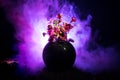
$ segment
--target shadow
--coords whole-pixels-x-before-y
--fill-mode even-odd
[[[94,75],[90,73],[82,71],[83,70],[78,69],[75,67],[72,68],[67,71],[61,72],[52,72],[48,71],[45,67],[42,71],[39,71],[35,74],[33,74],[29,73],[29,71],[22,69],[21,70],[17,63],[8,64],[4,63],[1,63],[0,66],[0,80],[118,80],[120,79],[119,74],[118,72],[114,71],[100,72],[102,73],[94,74]]]
[[[2,8],[0,6],[0,60],[4,60],[10,58],[15,55],[16,55],[15,48],[14,50],[14,45],[16,42],[16,40],[14,36],[15,32],[14,26],[8,19],[6,15],[6,11]]]

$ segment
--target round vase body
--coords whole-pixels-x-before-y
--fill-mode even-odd
[[[55,71],[64,71],[69,69],[72,68],[73,65],[75,61],[76,55],[75,49],[74,48],[71,43],[70,43],[66,41],[58,41],[54,42],[48,42],[45,47],[43,51],[43,60],[48,70]]]

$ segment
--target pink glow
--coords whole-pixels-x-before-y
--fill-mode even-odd
[[[47,31],[48,20],[47,20],[49,16],[49,11],[48,7],[52,4],[52,6],[56,9],[58,9],[59,5],[58,1],[54,1],[50,3],[47,3],[43,1],[43,3],[42,4],[40,0],[35,1],[37,2],[30,3],[29,1],[23,5],[22,6],[23,10],[22,11],[22,15],[21,13],[18,17],[16,16],[12,18],[18,19],[17,20],[17,28],[18,32],[15,37],[21,41],[19,45],[18,44],[19,50],[19,54],[17,58],[20,60],[23,66],[26,66],[31,69],[37,69],[37,67],[45,66],[44,65],[42,58],[42,52],[44,47],[48,41],[48,36],[43,37],[42,33]],[[62,20],[64,21],[62,22],[70,22],[72,16],[76,17],[78,21],[71,25],[74,25],[74,28],[69,32],[68,37],[69,38],[73,38],[75,41],[76,42],[72,43],[76,50],[79,48],[84,46],[86,42],[87,41],[89,40],[91,32],[91,30],[90,26],[85,26],[90,23],[89,22],[89,21],[92,17],[89,15],[88,14],[88,19],[85,21],[80,21],[80,20],[75,13],[73,9],[73,6],[67,3],[64,3],[61,9],[55,14],[54,9],[52,13],[53,13],[51,18],[56,18],[54,17],[58,14],[57,13],[61,13],[63,16]],[[76,33],[78,32],[82,32],[82,34]],[[56,4],[54,7],[53,4]],[[46,6],[47,4],[48,6]],[[30,66],[31,65],[33,66]]]

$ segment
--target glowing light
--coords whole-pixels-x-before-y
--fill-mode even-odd
[[[42,60],[42,52],[44,47],[48,41],[48,36],[43,37],[42,33],[46,31],[47,30],[47,26],[49,22],[48,21],[47,17],[51,16],[49,15],[51,14],[53,18],[55,18],[57,14],[56,11],[57,8],[58,10],[59,5],[52,5],[55,4],[59,4],[59,2],[57,1],[50,2],[52,3],[48,5],[47,1],[41,3],[40,4],[41,0],[36,0],[35,2],[31,3],[24,3],[26,4],[22,7],[23,9],[23,14],[20,15],[22,16],[17,18],[20,19],[22,18],[20,17],[24,18],[20,21],[17,20],[20,25],[18,31],[20,31],[16,34],[17,38],[18,39],[22,41],[19,45],[19,52],[20,52],[17,58],[22,62],[19,63],[24,63],[25,65],[23,66],[31,67],[29,68],[35,69],[35,67],[42,66],[43,61]],[[72,43],[76,50],[81,47],[83,47],[86,41],[89,40],[90,35],[91,31],[91,27],[90,29],[88,25],[86,30],[86,25],[85,27],[75,13],[73,9],[73,5],[67,4],[69,3],[64,3],[62,7],[58,11],[58,13],[61,13],[63,15],[62,20],[64,22],[70,22],[72,16],[73,16],[72,21],[75,21],[74,16],[75,17],[76,17],[77,21],[74,23],[71,24],[75,26],[74,27],[70,32],[69,31],[68,38],[72,38],[76,41],[73,43]],[[56,9],[51,12],[49,12],[49,6],[56,8]],[[85,23],[88,24],[88,22],[86,19]],[[79,32],[80,32],[81,30],[82,34],[76,33]],[[22,30],[21,26],[24,27]],[[24,43],[21,43],[23,42],[24,40]],[[24,56],[25,58],[22,57]],[[23,23],[24,21],[24,25]],[[33,66],[30,66],[31,65]]]

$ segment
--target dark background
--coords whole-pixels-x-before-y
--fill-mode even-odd
[[[117,8],[117,4],[115,4],[115,1],[105,0],[69,0],[70,3],[74,3],[77,7],[75,9],[79,16],[82,20],[86,19],[87,15],[90,14],[91,14],[93,18],[92,21],[91,25],[92,29],[92,33],[93,37],[98,31],[98,34],[95,40],[98,44],[104,47],[115,46],[115,47],[118,51],[119,54],[120,39],[119,23],[117,19],[118,17],[115,11]],[[13,57],[18,54],[16,48],[14,48],[14,43],[15,45],[18,41],[14,38],[15,31],[14,26],[8,19],[6,14],[7,14],[4,8],[4,7],[1,6],[0,9],[0,61],[3,60]],[[85,74],[80,71],[76,69],[72,69],[74,70],[70,70],[69,74],[67,73],[62,74],[64,75],[59,76],[56,74],[51,74],[45,71],[43,71],[43,74],[41,78],[45,79],[43,77],[43,76],[45,77],[46,76],[51,79],[54,80],[68,80],[66,79],[73,80],[77,80],[81,78],[81,76],[83,80],[87,76],[92,77],[91,80],[100,80],[107,79],[109,80],[109,77],[107,76],[113,76],[118,75],[111,72],[109,72],[109,74],[106,73],[95,76],[91,76],[85,73]],[[73,75],[72,78],[68,78],[72,75]],[[82,12],[82,14],[79,14],[79,12]],[[95,79],[92,78],[96,77],[95,78]],[[115,80],[115,76],[114,79]],[[66,78],[63,78],[64,77]]]

